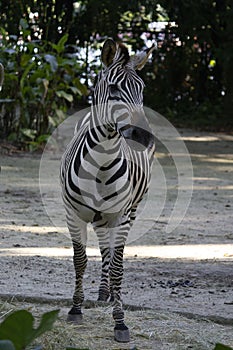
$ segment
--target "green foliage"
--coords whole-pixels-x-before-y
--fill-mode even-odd
[[[31,313],[25,310],[18,310],[9,315],[0,325],[0,338],[2,341],[0,344],[0,349],[11,350],[22,350],[24,349],[45,332],[51,330],[54,323],[58,316],[59,310],[56,310],[43,314],[39,325],[37,328],[33,328],[34,318]]]
[[[71,24],[73,16],[73,0],[39,1],[24,0],[17,4],[17,12],[16,9],[16,5],[14,0],[1,0],[1,12],[0,17],[2,26],[11,34],[18,36],[19,29],[18,24],[19,22],[22,29],[27,29],[28,33],[33,40],[38,40],[56,42],[67,32]]]
[[[214,349],[215,350],[232,350],[232,348],[228,346],[218,343],[217,343]]]
[[[29,345],[31,350],[42,350],[42,345],[30,345],[39,337],[46,332],[51,330],[58,316],[59,310],[56,310],[45,313],[42,316],[39,324],[37,328],[34,328],[33,325],[35,320],[31,313],[25,310],[19,310],[15,311],[5,318],[5,319],[0,325],[0,350],[25,350]],[[89,350],[86,348],[84,349],[71,347],[67,347],[66,350]]]
[[[160,4],[166,9],[169,20],[174,25],[168,24],[163,32],[164,38],[159,51],[154,60],[154,79],[152,83],[154,94],[154,100],[160,111],[166,114],[166,107],[173,111],[176,122],[191,122],[197,126],[211,128],[224,128],[233,127],[232,111],[232,107],[233,76],[232,63],[227,65],[232,55],[232,49],[229,44],[232,39],[232,14],[233,9],[231,0],[211,2],[207,0],[196,2],[189,0],[178,2],[161,0]],[[154,101],[150,89],[149,93],[150,101]],[[228,109],[223,110],[226,105],[228,100]]]
[[[87,94],[87,87],[80,82],[78,75],[81,68],[75,56],[66,54],[66,45],[68,38],[68,34],[66,34],[59,40],[57,44],[39,41],[28,41],[28,30],[25,20],[21,20],[22,33],[19,37],[13,36],[9,37],[2,27],[1,32],[3,37],[0,58],[5,68],[5,79],[1,97],[2,120],[0,120],[2,133],[9,136],[10,140],[26,144],[32,150],[39,147],[46,141],[48,135],[56,125],[65,119],[67,110],[83,96]]]

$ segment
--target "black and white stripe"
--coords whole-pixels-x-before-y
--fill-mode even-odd
[[[69,320],[76,320],[80,318],[83,298],[82,280],[87,261],[85,249],[87,236],[86,224],[91,222],[97,235],[102,256],[102,273],[99,291],[99,300],[107,300],[110,295],[113,302],[113,316],[116,324],[115,329],[115,338],[120,341],[128,341],[128,330],[124,323],[124,315],[121,298],[121,283],[123,275],[123,254],[125,242],[131,225],[136,216],[137,206],[148,189],[154,150],[154,139],[143,111],[143,93],[144,83],[136,72],[137,65],[149,55],[148,51],[141,55],[141,59],[130,59],[126,47],[118,44],[109,39],[103,44],[102,59],[105,66],[98,77],[93,98],[93,104],[91,110],[76,127],[75,133],[62,159],[61,170],[61,179],[63,198],[66,211],[68,227],[72,238],[74,250],[74,265],[76,273],[76,286],[73,299],[73,307],[69,314]]]

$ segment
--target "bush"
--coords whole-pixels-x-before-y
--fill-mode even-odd
[[[79,75],[81,68],[75,55],[66,53],[66,43],[68,39],[67,33],[61,38],[57,44],[48,42],[36,41],[30,41],[28,26],[25,20],[21,20],[21,33],[18,37],[14,35],[10,35],[1,27],[0,32],[2,36],[0,60],[5,68],[5,79],[1,95],[0,124],[1,136],[7,137],[12,141],[18,141],[18,143],[27,143],[31,148],[44,143],[54,127],[64,120],[68,109],[72,104],[83,96],[87,94],[87,87],[80,82]]]

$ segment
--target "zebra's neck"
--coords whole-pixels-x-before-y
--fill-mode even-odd
[[[95,114],[91,116],[86,139],[88,147],[88,151],[92,150],[91,151],[94,158],[95,162],[97,162],[99,166],[104,168],[111,164],[113,160],[118,157],[122,157],[121,150],[121,138],[120,134],[113,129],[113,128],[106,124],[101,123],[97,115]]]

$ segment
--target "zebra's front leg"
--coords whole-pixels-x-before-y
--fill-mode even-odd
[[[121,293],[121,286],[123,275],[123,259],[124,245],[117,247],[113,248],[113,252],[110,263],[110,282],[112,285],[114,298],[113,307],[113,317],[115,322],[114,333],[115,340],[119,342],[130,342],[129,328],[125,325],[124,320],[124,313],[122,304]]]
[[[73,306],[68,314],[67,321],[79,324],[82,322],[82,313],[81,309],[84,298],[83,287],[83,277],[87,263],[86,246],[86,224],[80,221],[79,226],[78,233],[71,232],[74,225],[69,225],[69,229],[71,234],[73,246],[74,255],[73,256],[73,260],[75,271],[76,280],[75,281],[75,290],[73,296]]]
[[[98,301],[108,301],[113,302],[114,300],[113,291],[112,286],[109,279],[109,267],[111,256],[109,247],[105,248],[105,247],[100,249],[102,258],[102,265],[101,280],[100,284],[99,289]]]
[[[106,227],[104,227],[108,224],[102,219],[93,224],[94,229],[98,238],[100,251],[101,253],[102,261],[101,280],[100,284],[99,289],[98,301],[108,301],[110,295],[110,301],[113,301],[113,295],[112,290],[109,279],[109,266],[111,257],[110,252],[109,233],[109,229]]]
[[[68,315],[67,320],[68,322],[81,323],[82,319],[82,314],[81,307],[84,299],[83,286],[83,277],[87,263],[87,259],[85,245],[84,247],[82,243],[77,243],[73,242],[74,255],[73,259],[75,270],[76,277],[75,286],[75,291],[73,297],[73,306],[69,312]]]

